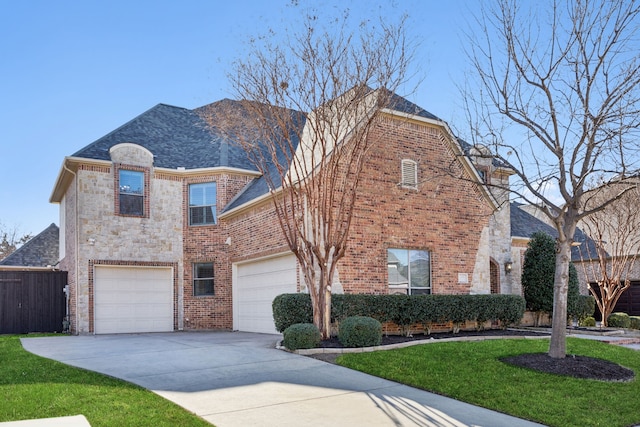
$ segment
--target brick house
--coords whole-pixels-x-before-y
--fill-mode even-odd
[[[193,110],[159,104],[105,136],[65,158],[50,200],[60,205],[60,268],[69,274],[71,331],[78,334],[214,329],[275,333],[270,303],[278,293],[305,291],[295,261],[282,236],[266,184],[239,146],[224,139],[203,121],[203,113],[235,103],[229,99]],[[508,182],[509,172],[453,136],[447,124],[423,109],[405,100],[384,113],[369,137],[376,140],[364,169],[346,256],[339,264],[334,292],[383,294],[391,292],[453,294],[486,293],[520,293],[519,281],[503,267],[512,261],[508,194],[492,194],[485,182]],[[453,165],[465,179],[461,180],[441,173],[440,165]],[[411,182],[405,182],[407,166],[413,172]]]

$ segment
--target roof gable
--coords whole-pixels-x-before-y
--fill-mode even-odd
[[[59,258],[59,228],[53,223],[40,233],[25,243],[15,251],[0,261],[0,265],[6,266],[44,267],[57,265]]]

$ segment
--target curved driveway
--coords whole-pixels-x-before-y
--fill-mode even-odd
[[[278,350],[273,347],[281,336],[235,332],[176,332],[147,334],[22,338],[24,348],[33,353],[71,365],[102,373],[140,385],[180,405],[219,427],[234,426],[333,426],[431,426],[448,427],[471,426],[513,427],[538,425],[519,419],[310,358]]]

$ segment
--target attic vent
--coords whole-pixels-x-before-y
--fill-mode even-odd
[[[401,185],[404,187],[410,187],[415,188],[417,185],[417,164],[414,160],[404,159],[401,162]]]

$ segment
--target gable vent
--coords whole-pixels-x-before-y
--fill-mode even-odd
[[[411,187],[415,188],[417,185],[417,164],[414,160],[404,159],[401,162],[401,185],[407,187]]]

